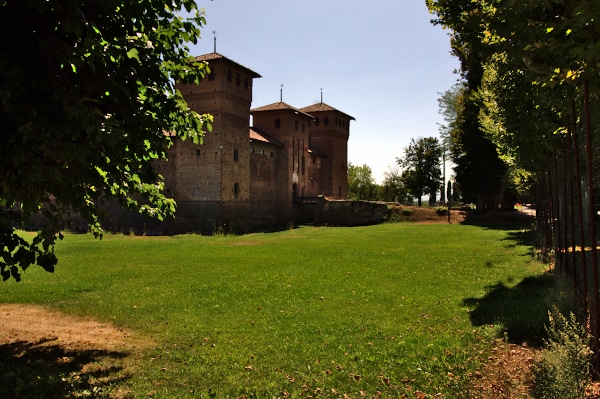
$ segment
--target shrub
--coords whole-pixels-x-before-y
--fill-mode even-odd
[[[544,347],[535,360],[533,370],[534,385],[532,389],[534,397],[540,399],[579,399],[584,397],[585,388],[590,379],[590,362],[592,353],[589,347],[589,337],[585,330],[577,321],[573,313],[570,313],[570,318],[565,318],[556,307],[549,313],[549,325],[545,327],[549,338],[544,340]]]
[[[439,206],[441,207],[436,207],[434,210],[436,214],[440,217],[445,216],[448,214],[448,209],[447,207]]]
[[[415,211],[409,208],[402,208],[401,211],[402,215],[407,217],[412,215],[414,212]]]

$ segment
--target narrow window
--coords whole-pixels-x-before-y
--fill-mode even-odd
[[[240,193],[240,186],[238,182],[237,181],[234,185],[234,194],[237,195]]]
[[[238,149],[234,149],[234,161],[238,161]]]
[[[275,128],[280,128],[281,126],[281,119],[277,118],[276,120],[275,118]]]
[[[324,125],[328,125],[329,123],[329,119],[326,115],[326,117],[324,117]]]
[[[315,126],[319,126],[320,121],[318,116],[317,118],[316,116],[315,121]]]
[[[227,75],[227,82],[231,82],[232,80],[232,74],[231,70],[228,70]]]

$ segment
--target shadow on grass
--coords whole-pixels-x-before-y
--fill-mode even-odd
[[[488,211],[480,213],[473,211],[467,211],[461,224],[472,225],[478,226],[490,229],[499,230],[531,229],[535,219],[533,216],[524,214],[516,211]]]
[[[54,340],[42,340],[34,343],[22,341],[0,345],[0,398],[42,398],[89,397],[100,398],[109,397],[109,388],[130,378],[124,372],[119,360],[128,355],[124,353],[101,350],[68,350],[61,346]]]
[[[555,283],[555,277],[549,273],[539,276],[526,278],[514,287],[507,287],[502,282],[486,288],[486,294],[480,298],[467,298],[463,301],[463,305],[473,309],[470,313],[471,322],[474,326],[495,325],[501,325],[502,329],[501,334],[505,335],[511,343],[521,344],[525,342],[529,345],[538,347],[542,344],[542,340],[545,336],[544,326],[548,319],[548,311],[551,307]]]

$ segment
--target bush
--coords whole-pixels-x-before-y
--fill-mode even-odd
[[[445,216],[448,214],[448,209],[447,207],[439,206],[441,207],[437,207],[434,209],[436,214],[440,217]]]
[[[535,360],[533,370],[534,385],[532,389],[534,397],[540,399],[579,399],[584,397],[585,388],[590,379],[590,362],[592,353],[589,347],[589,337],[586,331],[577,321],[573,313],[567,318],[560,313],[556,307],[549,314],[549,325],[545,327],[549,338],[544,340],[544,347]]]
[[[402,215],[405,216],[410,217],[414,212],[415,211],[409,208],[402,208],[401,211]]]

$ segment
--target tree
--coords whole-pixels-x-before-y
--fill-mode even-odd
[[[371,169],[368,165],[364,164],[361,166],[356,166],[349,163],[348,166],[348,195],[350,199],[359,200],[372,200],[376,193],[377,186],[374,181]]]
[[[443,93],[439,93],[438,103],[439,113],[442,117],[444,121],[444,124],[439,124],[439,129],[442,145],[449,150],[453,144],[452,137],[456,135],[458,119],[458,115],[460,114],[462,109],[461,106],[463,94],[466,89],[464,81],[460,81]]]
[[[210,128],[210,116],[191,112],[174,82],[196,83],[209,72],[206,64],[197,62],[189,54],[188,43],[196,43],[205,20],[194,0],[149,0],[142,2],[119,0],[88,1],[66,0],[7,0],[0,3],[0,125],[2,129],[0,152],[0,272],[4,281],[12,277],[17,281],[28,266],[36,264],[52,272],[57,262],[53,250],[57,239],[62,239],[61,230],[68,227],[72,215],[79,214],[97,237],[103,234],[98,219],[103,201],[114,201],[145,214],[161,218],[174,212],[175,202],[164,196],[162,180],[152,169],[152,162],[166,157],[167,148],[175,138],[201,140],[203,131]],[[31,243],[20,237],[15,229],[26,224],[35,215],[42,215],[46,222]]]
[[[418,199],[418,206],[422,206],[422,201],[421,197],[426,193],[435,192],[439,189],[441,182],[441,170],[440,163],[442,155],[442,151],[438,139],[433,137],[426,137],[428,138],[411,139],[409,146],[404,149],[404,157],[397,159],[397,163],[404,169],[402,175],[402,181],[410,194]]]
[[[379,199],[388,202],[393,202],[406,203],[409,196],[406,188],[404,185],[400,171],[397,167],[393,168],[390,167],[384,174],[384,179],[382,185],[378,187],[380,188]]]

